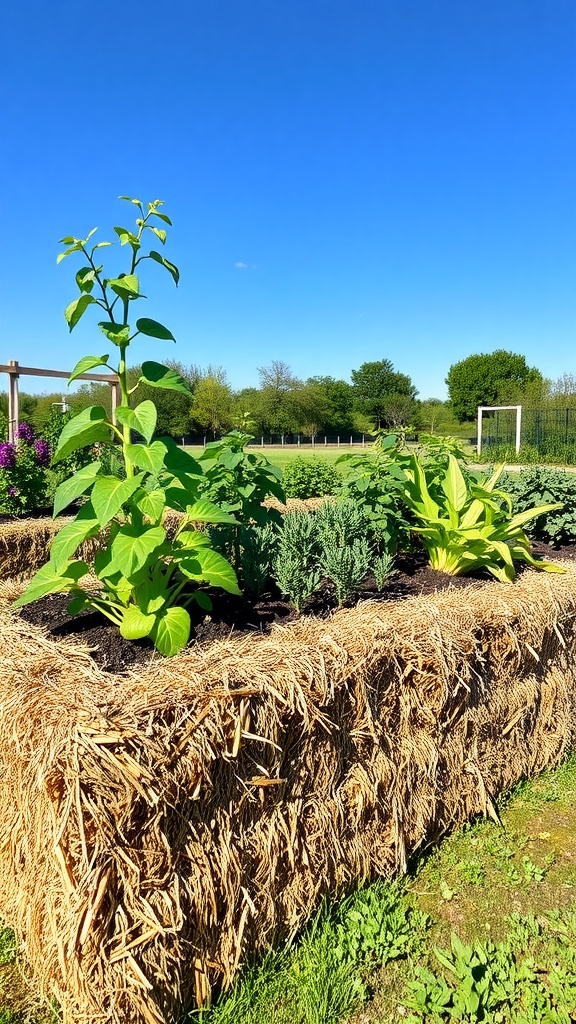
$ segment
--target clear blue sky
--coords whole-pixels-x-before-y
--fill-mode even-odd
[[[132,362],[153,358],[225,366],[234,387],[257,384],[257,367],[282,358],[301,377],[328,373],[345,379],[364,361],[385,358],[413,378],[421,397],[446,396],[444,381],[449,365],[471,353],[503,347],[523,354],[548,377],[576,371],[576,5],[573,0],[172,0],[90,4],[22,0],[3,4],[0,16],[1,151],[0,360],[69,370],[81,355],[106,351],[106,342],[90,316],[69,336],[62,309],[77,295],[72,259],[56,267],[57,239],[99,226],[102,240],[132,212],[115,197],[163,198],[174,225],[164,252],[182,269],[178,291],[155,265],[141,282],[149,300],[138,313],[164,321],[179,344],[149,341],[134,348]],[[51,381],[21,380],[23,390],[52,390]],[[107,266],[111,277],[124,268],[116,248]]]

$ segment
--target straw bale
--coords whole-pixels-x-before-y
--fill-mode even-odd
[[[573,743],[576,730],[575,616],[576,566],[566,562],[566,575],[524,573],[512,587],[490,583],[389,604],[365,603],[324,620],[306,619],[274,628],[269,636],[236,637],[165,661],[157,655],[143,671],[122,676],[99,672],[86,649],[71,642],[53,642],[42,630],[25,623],[0,600],[0,910],[21,935],[40,984],[61,1001],[65,1020],[77,1024],[174,1024],[181,1008],[206,1001],[214,987],[229,985],[246,956],[298,931],[325,893],[338,894],[364,880],[404,870],[407,856],[476,813],[493,813],[493,799],[505,787],[558,761]]]

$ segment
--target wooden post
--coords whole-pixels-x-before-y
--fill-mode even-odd
[[[111,420],[115,426],[117,422],[116,411],[120,403],[120,389],[118,381],[114,381],[110,384],[111,390]]]
[[[19,375],[17,371],[18,365],[18,361],[10,360],[9,365],[15,369],[9,371],[8,420],[9,420],[8,429],[8,438],[11,443],[15,440],[19,424],[19,398],[18,383]]]

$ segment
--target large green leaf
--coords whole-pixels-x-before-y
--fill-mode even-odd
[[[100,406],[93,406],[83,410],[67,423],[62,430],[52,462],[57,463],[76,450],[100,442],[108,441],[110,437],[110,427],[106,419],[106,410]]]
[[[157,440],[148,445],[136,444],[130,444],[126,445],[126,453],[131,462],[136,466],[141,469],[156,475],[160,472],[164,464],[164,460],[166,451],[166,446],[162,441]]]
[[[96,461],[80,469],[71,477],[61,483],[56,490],[54,498],[54,507],[53,516],[55,517],[66,507],[77,498],[88,490],[94,481],[101,467],[101,463]]]
[[[106,365],[110,356],[106,354],[101,356],[85,356],[78,361],[69,377],[69,384],[80,375],[88,372],[98,366]]]
[[[93,268],[89,266],[80,269],[76,274],[76,282],[81,292],[90,293],[94,286],[95,272]]]
[[[89,294],[83,293],[66,307],[65,312],[65,317],[71,331],[77,324],[90,304],[96,304],[96,299]]]
[[[109,279],[107,282],[108,286],[122,299],[132,299],[140,297],[138,276],[134,274],[125,275],[116,279]]]
[[[102,528],[117,514],[135,491],[140,487],[144,474],[142,473],[136,476],[122,480],[115,476],[100,476],[96,481],[92,490],[91,501],[96,516]]]
[[[532,519],[558,509],[563,508],[564,502],[558,502],[541,505],[530,509],[525,510],[514,515],[511,520],[509,525],[510,531],[520,526]]]
[[[190,475],[198,477],[203,477],[202,467],[198,461],[186,451],[175,443],[172,438],[167,437],[162,440],[166,447],[165,468],[176,477],[181,479]]]
[[[120,633],[125,639],[132,640],[140,639],[149,636],[156,622],[156,616],[153,614],[146,614],[133,604],[124,609],[122,621],[120,625]]]
[[[464,507],[468,498],[468,491],[465,480],[457,460],[451,453],[448,457],[448,467],[445,476],[441,483],[442,489],[452,507],[456,512],[460,512]]]
[[[137,236],[133,234],[130,230],[119,226],[115,226],[113,231],[118,235],[121,246],[129,243],[136,252],[140,247]]]
[[[129,577],[144,565],[156,549],[164,542],[166,534],[164,528],[157,526],[152,526],[141,531],[130,525],[126,525],[119,530],[111,546],[111,561],[108,567],[101,575],[112,575],[119,570],[124,576]]]
[[[171,275],[177,287],[179,281],[180,274],[176,265],[172,263],[159,253],[153,250],[149,253],[149,257],[167,269]]]
[[[57,571],[51,562],[43,566],[32,578],[23,594],[14,602],[14,607],[21,607],[49,594],[64,591],[71,588],[77,581],[89,571],[89,566],[81,561],[72,561],[62,572]]]
[[[163,512],[166,504],[166,496],[164,490],[158,488],[151,491],[146,492],[138,502],[138,507],[143,514],[156,521],[160,521]]]
[[[187,506],[186,511],[188,519],[193,522],[200,522],[214,524],[229,524],[234,525],[239,522],[235,517],[225,512],[217,505],[207,499],[202,498]]]
[[[165,610],[163,614],[157,617],[151,636],[157,650],[166,657],[171,657],[177,654],[187,643],[190,635],[190,617],[186,609],[179,607],[172,607]]]
[[[178,560],[179,567],[183,573],[191,578],[200,579],[214,586],[219,587],[232,594],[240,595],[236,573],[228,561],[221,555],[210,548],[199,546],[192,557]],[[200,563],[200,575],[193,563]]]
[[[190,388],[183,378],[175,371],[161,364],[151,361],[146,361],[142,364],[140,380],[152,386],[180,392],[191,396]]]
[[[145,400],[138,405],[133,409],[123,406],[119,406],[116,411],[117,420],[128,427],[137,431],[145,437],[148,444],[150,442],[156,427],[157,417],[157,412],[156,407],[153,402],[149,400]]]
[[[124,345],[129,342],[130,334],[130,326],[127,324],[121,324],[110,321],[98,322],[98,326],[108,339],[118,346]]]
[[[168,329],[157,321],[147,318],[141,318],[136,321],[136,327],[139,332],[147,336],[153,337],[162,340],[175,341],[174,337]]]
[[[159,212],[154,208],[154,204],[150,203],[148,205],[149,216],[155,216],[159,218],[170,226],[172,226],[172,222],[170,218],[166,214]]]
[[[57,571],[61,570],[68,560],[75,552],[80,544],[90,537],[97,535],[101,526],[95,515],[91,503],[87,502],[80,510],[75,519],[60,530],[53,539],[50,549],[50,562]]]

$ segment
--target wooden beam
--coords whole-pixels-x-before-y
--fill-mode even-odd
[[[0,364],[0,372],[4,372],[10,374],[27,375],[45,377],[69,378],[72,373],[58,370],[41,369],[21,366],[17,363],[10,365]],[[116,374],[107,374],[86,373],[78,375],[77,379],[107,382],[108,384],[118,383],[118,378]]]

